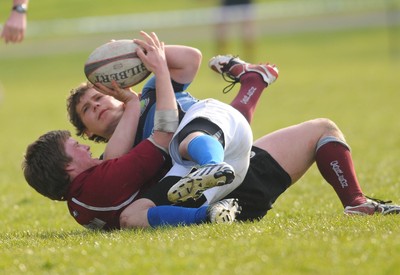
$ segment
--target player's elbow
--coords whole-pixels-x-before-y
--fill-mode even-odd
[[[193,65],[195,70],[195,72],[197,72],[200,66],[202,59],[202,54],[200,50],[196,48],[192,48],[192,55],[191,60],[193,61]]]
[[[120,224],[120,228],[123,229],[127,229],[134,228],[135,226],[129,222],[129,216],[125,214],[121,214],[119,220]]]
[[[145,199],[139,199],[133,203],[123,210],[120,216],[119,220],[121,229],[144,228],[150,227],[147,218],[147,212],[150,207],[154,207],[155,205],[151,200]]]
[[[138,219],[135,218],[130,215],[122,213],[119,218],[120,226],[121,229],[129,229],[142,228],[146,228],[150,226],[145,222],[142,222]]]
[[[168,150],[169,144],[171,141],[174,134],[175,133],[168,133],[159,131],[155,131],[152,137],[152,139],[150,139],[155,145],[159,147],[164,148],[167,150]]]

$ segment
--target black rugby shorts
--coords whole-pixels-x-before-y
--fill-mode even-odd
[[[253,145],[252,149],[249,169],[242,184],[224,198],[237,198],[242,208],[242,212],[237,216],[237,220],[246,221],[258,220],[262,218],[266,215],[267,211],[271,209],[273,204],[276,200],[291,184],[291,178],[287,173],[272,157],[269,153]],[[170,176],[163,179],[158,183],[146,192],[140,197],[152,200],[157,205],[171,205],[167,197],[167,192],[181,177]],[[206,199],[202,196],[197,201],[189,200],[183,203],[175,204],[186,207],[199,207],[205,203]]]

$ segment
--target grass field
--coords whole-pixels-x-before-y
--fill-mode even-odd
[[[52,202],[35,193],[24,181],[20,167],[25,147],[43,132],[54,129],[72,129],[66,119],[65,100],[69,90],[84,80],[82,66],[94,44],[113,38],[105,36],[99,37],[57,39],[57,44],[50,38],[40,41],[34,38],[26,40],[23,45],[6,46],[17,48],[10,56],[0,55],[0,123],[2,130],[0,149],[0,274],[279,274],[399,274],[400,229],[398,216],[346,217],[342,214],[342,208],[332,189],[320,176],[315,167],[299,182],[278,199],[274,207],[261,222],[227,225],[210,225],[103,233],[87,231],[75,223],[63,203]],[[265,93],[260,103],[252,126],[256,137],[282,127],[316,117],[328,117],[334,120],[345,133],[350,144],[361,184],[367,195],[400,203],[400,123],[398,119],[400,76],[400,45],[393,42],[391,32],[399,36],[400,30],[376,27],[325,32],[313,32],[271,35],[259,38],[256,60],[272,61],[280,67],[280,78]],[[213,97],[229,103],[237,89],[226,95],[221,92],[226,83],[207,68],[207,61],[214,53],[212,40],[189,39],[181,42],[202,49],[204,61],[198,76],[189,90],[198,98]],[[77,47],[72,51],[34,54],[41,48],[65,44]],[[48,10],[42,14],[32,12],[35,19],[55,19]],[[241,53],[240,44],[235,39],[232,43],[232,53]],[[32,1],[32,7],[47,4],[52,5],[51,1]],[[14,53],[30,47],[32,52],[24,52],[21,58]],[[88,142],[98,155],[102,147]],[[161,39],[171,44],[166,33],[160,32]],[[99,1],[104,7],[97,12],[102,15],[106,14],[104,1]],[[0,52],[7,48],[0,45]]]

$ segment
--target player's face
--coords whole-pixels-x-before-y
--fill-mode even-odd
[[[93,159],[91,156],[90,147],[79,143],[74,139],[70,137],[66,142],[64,146],[66,154],[72,158],[72,162],[71,163],[75,166],[73,167],[77,167],[83,171],[88,169],[92,167],[97,164],[98,160],[99,159]]]
[[[79,104],[77,105],[76,110],[86,128],[86,133],[89,137],[92,135],[97,135],[106,138],[110,138],[119,122],[122,116],[124,110],[123,103],[110,96],[104,95],[100,93],[94,89],[89,89],[81,98]]]

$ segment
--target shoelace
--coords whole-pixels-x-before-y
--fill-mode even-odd
[[[367,198],[376,202],[380,204],[384,204],[391,203],[393,202],[390,200],[386,201],[374,198],[368,196],[364,196]]]
[[[232,80],[227,73],[223,73],[222,76],[225,81],[229,83],[223,90],[223,93],[226,94],[232,90],[234,88],[235,84],[239,82],[238,80]]]
[[[239,82],[239,80],[237,80],[231,77],[228,72],[230,68],[235,64],[237,64],[237,62],[235,62],[235,59],[238,58],[238,55],[234,56],[232,56],[232,57],[227,64],[224,65],[224,70],[227,71],[227,72],[223,73],[222,74],[223,79],[230,84],[229,84],[223,89],[223,93],[226,94],[232,90],[234,88],[235,84]]]

